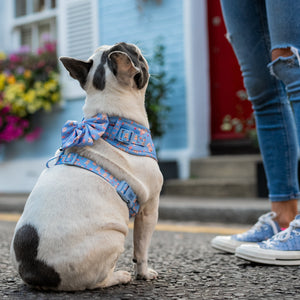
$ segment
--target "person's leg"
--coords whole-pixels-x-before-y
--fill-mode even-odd
[[[299,2],[291,0],[286,1],[278,0],[266,0],[266,10],[270,35],[272,64],[268,64],[271,70],[271,73],[284,83],[288,94],[289,99],[293,105],[294,112],[298,135],[298,139],[300,142],[300,70],[299,66],[300,32],[300,24],[299,20],[300,6]],[[297,215],[297,200],[287,202],[283,201],[272,201],[272,210],[277,212],[278,217],[281,218],[281,225],[284,227],[288,227],[289,222]]]
[[[293,114],[283,83],[271,75],[267,66],[271,61],[271,48],[268,24],[267,22],[265,2],[260,0],[245,0],[237,2],[233,0],[221,0],[222,9],[228,33],[228,38],[232,45],[240,65],[248,97],[252,103],[254,111],[259,142],[267,177],[270,200],[278,202],[271,209],[279,215],[271,214],[263,218],[248,232],[242,235],[227,237],[226,241],[219,236],[211,242],[214,247],[220,249],[226,243],[225,247],[238,244],[234,240],[241,242],[258,242],[269,238],[278,232],[278,227],[284,227],[293,219],[294,213],[290,214],[289,205],[293,206],[299,195],[299,190],[297,178],[297,168],[298,152],[296,129]],[[261,228],[265,228],[266,232],[260,235]],[[217,243],[223,243],[220,248]],[[230,248],[232,253],[234,248]]]
[[[278,212],[277,220],[282,227],[286,226],[292,220],[295,215],[291,216],[289,207],[295,208],[295,199],[299,198],[299,191],[297,171],[298,151],[298,142],[295,123],[293,113],[288,100],[285,89],[281,81],[271,75],[267,66],[271,61],[271,46],[269,32],[269,25],[267,21],[266,9],[264,1],[243,0],[237,4],[235,0],[222,0],[222,7],[229,37],[241,67],[242,72],[249,99],[252,103],[255,114],[259,142],[268,182],[269,194],[270,201],[279,202],[272,207],[277,214]],[[287,210],[281,208],[281,206],[287,207]]]
[[[300,59],[299,55],[300,43],[300,22],[299,18],[300,10],[300,2],[291,0],[266,0],[266,8],[271,41],[272,61],[269,65],[272,74],[277,78],[282,81],[285,86],[289,99],[293,106],[299,141],[300,133]],[[236,256],[252,261],[269,264],[288,265],[300,265],[300,214],[290,224],[288,229],[279,233],[268,240],[255,246],[244,245],[236,249]],[[273,209],[278,211],[278,214],[286,218],[286,223],[288,223],[289,219],[297,214],[297,200],[287,201],[277,201],[272,202]]]

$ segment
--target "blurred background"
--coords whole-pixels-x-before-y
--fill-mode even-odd
[[[81,120],[85,94],[76,81],[71,79],[58,60],[58,56],[67,56],[87,60],[99,45],[111,45],[122,41],[137,44],[149,62],[151,77],[146,97],[146,106],[160,162],[166,181],[164,192],[169,194],[214,197],[248,197],[265,196],[265,187],[257,187],[258,181],[265,183],[261,166],[251,105],[248,101],[237,62],[231,47],[226,38],[226,32],[221,12],[219,0],[9,0],[0,0],[0,195],[29,193],[45,164],[60,146],[60,130],[65,121],[72,119]],[[264,179],[258,180],[259,175]]]

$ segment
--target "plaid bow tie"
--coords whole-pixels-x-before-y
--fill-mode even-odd
[[[106,130],[109,123],[108,116],[103,114],[98,114],[94,117],[89,119],[83,119],[83,121],[79,123],[76,121],[67,121],[62,129],[62,150],[70,147],[77,146],[88,146],[92,145],[94,141],[99,139],[103,135]]]

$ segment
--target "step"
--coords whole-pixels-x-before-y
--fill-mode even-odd
[[[254,179],[240,178],[214,178],[212,179],[208,178],[204,179],[200,178],[195,179],[181,180],[169,180],[165,182],[163,190],[164,195],[190,196],[205,197],[211,198],[212,197],[233,197],[231,198],[238,197],[242,198],[251,197],[256,197],[257,193],[257,189],[256,184]]]
[[[261,155],[236,155],[232,156],[228,155],[222,156],[212,156],[205,158],[200,159],[192,160],[190,166],[191,178],[247,178],[251,179],[256,178],[257,167],[257,163],[261,161]]]

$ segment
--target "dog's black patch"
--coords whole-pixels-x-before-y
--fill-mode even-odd
[[[104,66],[107,60],[108,55],[108,51],[104,51],[101,58],[101,61],[96,70],[93,79],[93,84],[95,88],[100,90],[104,90],[105,86],[105,70]]]
[[[24,282],[30,285],[40,287],[57,288],[61,281],[59,274],[55,271],[53,267],[49,266],[44,262],[38,259],[37,258],[39,242],[39,237],[36,229],[31,225],[24,225],[17,231],[13,242],[13,245],[16,257],[16,260],[20,263],[19,268],[19,273]]]

